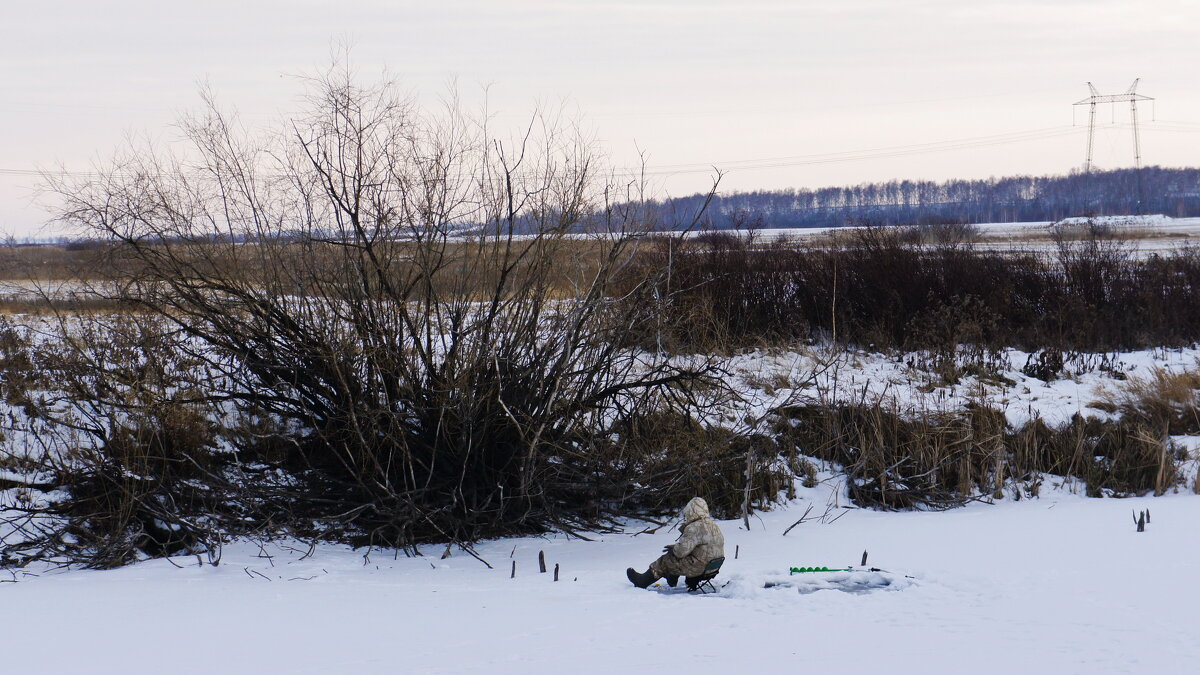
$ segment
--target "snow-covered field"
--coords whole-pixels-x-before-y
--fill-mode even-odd
[[[1068,360],[1060,377],[1046,382],[1021,372],[1031,354],[1015,349],[1003,350],[995,377],[985,379],[965,374],[956,384],[948,384],[936,374],[908,365],[921,356],[915,353],[882,354],[865,350],[850,350],[827,358],[820,347],[804,351],[771,349],[750,350],[727,357],[721,364],[730,374],[731,385],[743,395],[742,405],[726,411],[727,421],[750,414],[760,414],[797,396],[839,401],[858,400],[891,402],[901,411],[956,411],[970,404],[984,404],[1004,411],[1010,424],[1018,426],[1037,416],[1051,425],[1067,422],[1074,414],[1108,420],[1113,416],[1092,405],[1119,397],[1137,380],[1151,379],[1156,371],[1179,372],[1200,370],[1200,347],[1085,354]]]
[[[1157,214],[1141,216],[1103,216],[1090,219],[1082,218],[1069,218],[1057,223],[1067,226],[1082,225],[1090,222],[1109,227],[1141,237],[1150,236],[1184,239],[1200,235],[1200,218],[1175,218]],[[1051,221],[1030,221],[1026,222],[978,223],[973,225],[984,239],[999,238],[1016,238],[1047,237],[1050,229],[1057,222]],[[781,236],[791,239],[798,239],[856,228],[852,227],[791,228],[764,229],[760,232],[765,236]]]
[[[1041,499],[939,512],[883,513],[834,507],[824,523],[812,519],[783,534],[809,507],[819,516],[839,491],[831,479],[785,507],[752,519],[749,532],[737,521],[723,522],[728,558],[714,595],[697,596],[664,588],[637,590],[623,576],[627,565],[645,566],[673,536],[668,533],[599,535],[592,541],[554,537],[492,541],[476,549],[494,570],[459,550],[441,560],[441,548],[428,548],[424,558],[322,546],[307,558],[305,547],[243,543],[227,546],[220,567],[198,566],[195,558],[153,561],[110,572],[45,572],[0,585],[4,673],[58,673],[677,673],[796,672],[823,673],[1194,673],[1200,660],[1200,641],[1196,640],[1200,591],[1194,577],[1200,555],[1200,498],[1190,494],[1130,500],[1091,499],[1048,490]],[[901,582],[888,589],[855,594],[833,590],[809,591],[819,575],[787,575],[790,566],[857,564],[866,549],[871,564],[891,571]],[[1136,533],[1130,511],[1149,508],[1153,514],[1146,532]],[[537,551],[544,551],[549,566],[560,565],[561,581],[537,572]]]
[[[1091,219],[1092,222],[1112,228],[1115,237],[1127,242],[1135,255],[1145,256],[1155,253],[1163,254],[1174,249],[1197,242],[1200,235],[1200,218],[1172,218],[1161,215],[1142,216],[1108,216]],[[1056,223],[1048,221],[974,224],[980,236],[973,246],[979,250],[989,250],[1038,253],[1054,251],[1055,245],[1051,238],[1052,227],[1057,224],[1073,226],[1086,224],[1087,219],[1071,218]],[[842,232],[856,228],[852,227],[822,228],[763,229],[758,234],[766,240],[818,241],[835,232]]]

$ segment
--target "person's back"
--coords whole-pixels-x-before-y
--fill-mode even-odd
[[[632,568],[627,569],[627,575],[633,584],[644,589],[659,578],[666,577],[673,587],[679,576],[696,577],[703,575],[706,566],[711,560],[724,557],[724,537],[718,525],[711,517],[705,500],[695,496],[685,507],[681,515],[682,522],[679,527],[681,534],[675,544],[664,547],[664,554],[651,564],[647,572],[639,573]]]
[[[689,501],[683,512],[683,522],[680,526],[681,534],[679,539],[671,548],[671,553],[678,561],[675,567],[680,570],[677,574],[691,577],[700,576],[709,561],[724,556],[724,537],[718,525],[710,516],[706,502],[699,496]]]

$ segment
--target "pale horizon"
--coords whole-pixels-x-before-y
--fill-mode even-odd
[[[895,179],[966,179],[1019,174],[1063,174],[1084,164],[1086,111],[1071,104],[1088,96],[1087,80],[1105,94],[1122,92],[1140,76],[1139,92],[1157,99],[1140,105],[1143,165],[1192,166],[1200,146],[1200,94],[1193,68],[1200,54],[1190,30],[1200,19],[1200,8],[1182,0],[1151,2],[890,2],[858,0],[837,3],[615,2],[444,2],[435,8],[412,2],[218,2],[183,9],[151,2],[59,3],[52,7],[10,7],[0,54],[6,82],[0,104],[4,152],[0,161],[0,234],[41,235],[48,213],[33,201],[37,169],[89,170],[134,134],[171,141],[177,115],[199,107],[198,85],[206,82],[251,124],[267,122],[297,107],[301,76],[327,62],[332,44],[350,42],[356,66],[368,80],[385,68],[419,98],[438,96],[452,78],[470,101],[486,86],[491,107],[503,119],[519,120],[539,103],[576,109],[616,168],[634,165],[642,149],[660,195],[702,192],[711,184],[712,165],[724,171],[721,190],[808,188]],[[1095,156],[1097,169],[1134,166],[1128,106],[1101,106]]]

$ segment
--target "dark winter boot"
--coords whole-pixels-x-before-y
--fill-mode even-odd
[[[668,585],[673,588],[677,585],[679,579],[679,575],[668,575],[664,577],[664,578]]]
[[[650,586],[658,577],[650,571],[643,573],[638,573],[632,568],[627,568],[627,577],[636,587],[644,589]]]

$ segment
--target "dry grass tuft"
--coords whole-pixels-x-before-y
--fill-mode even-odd
[[[1164,492],[1179,482],[1177,463],[1181,458],[1160,431],[1141,420],[1104,421],[1077,417],[1054,428],[1038,418],[1016,429],[1007,424],[1003,412],[982,406],[955,412],[904,410],[892,403],[877,402],[854,405],[809,405],[782,409],[776,428],[781,443],[800,453],[837,463],[845,473],[851,498],[860,505],[886,509],[949,508],[976,498],[1000,498],[1010,489],[1014,497],[1036,496],[1045,474],[1081,479],[1090,496],[1122,496]]]
[[[1156,368],[1149,377],[1131,378],[1120,392],[1109,394],[1103,402],[1107,408],[1120,412],[1122,416],[1138,421],[1148,426],[1159,428],[1172,435],[1200,433],[1200,371],[1186,370],[1177,372],[1162,368]]]

